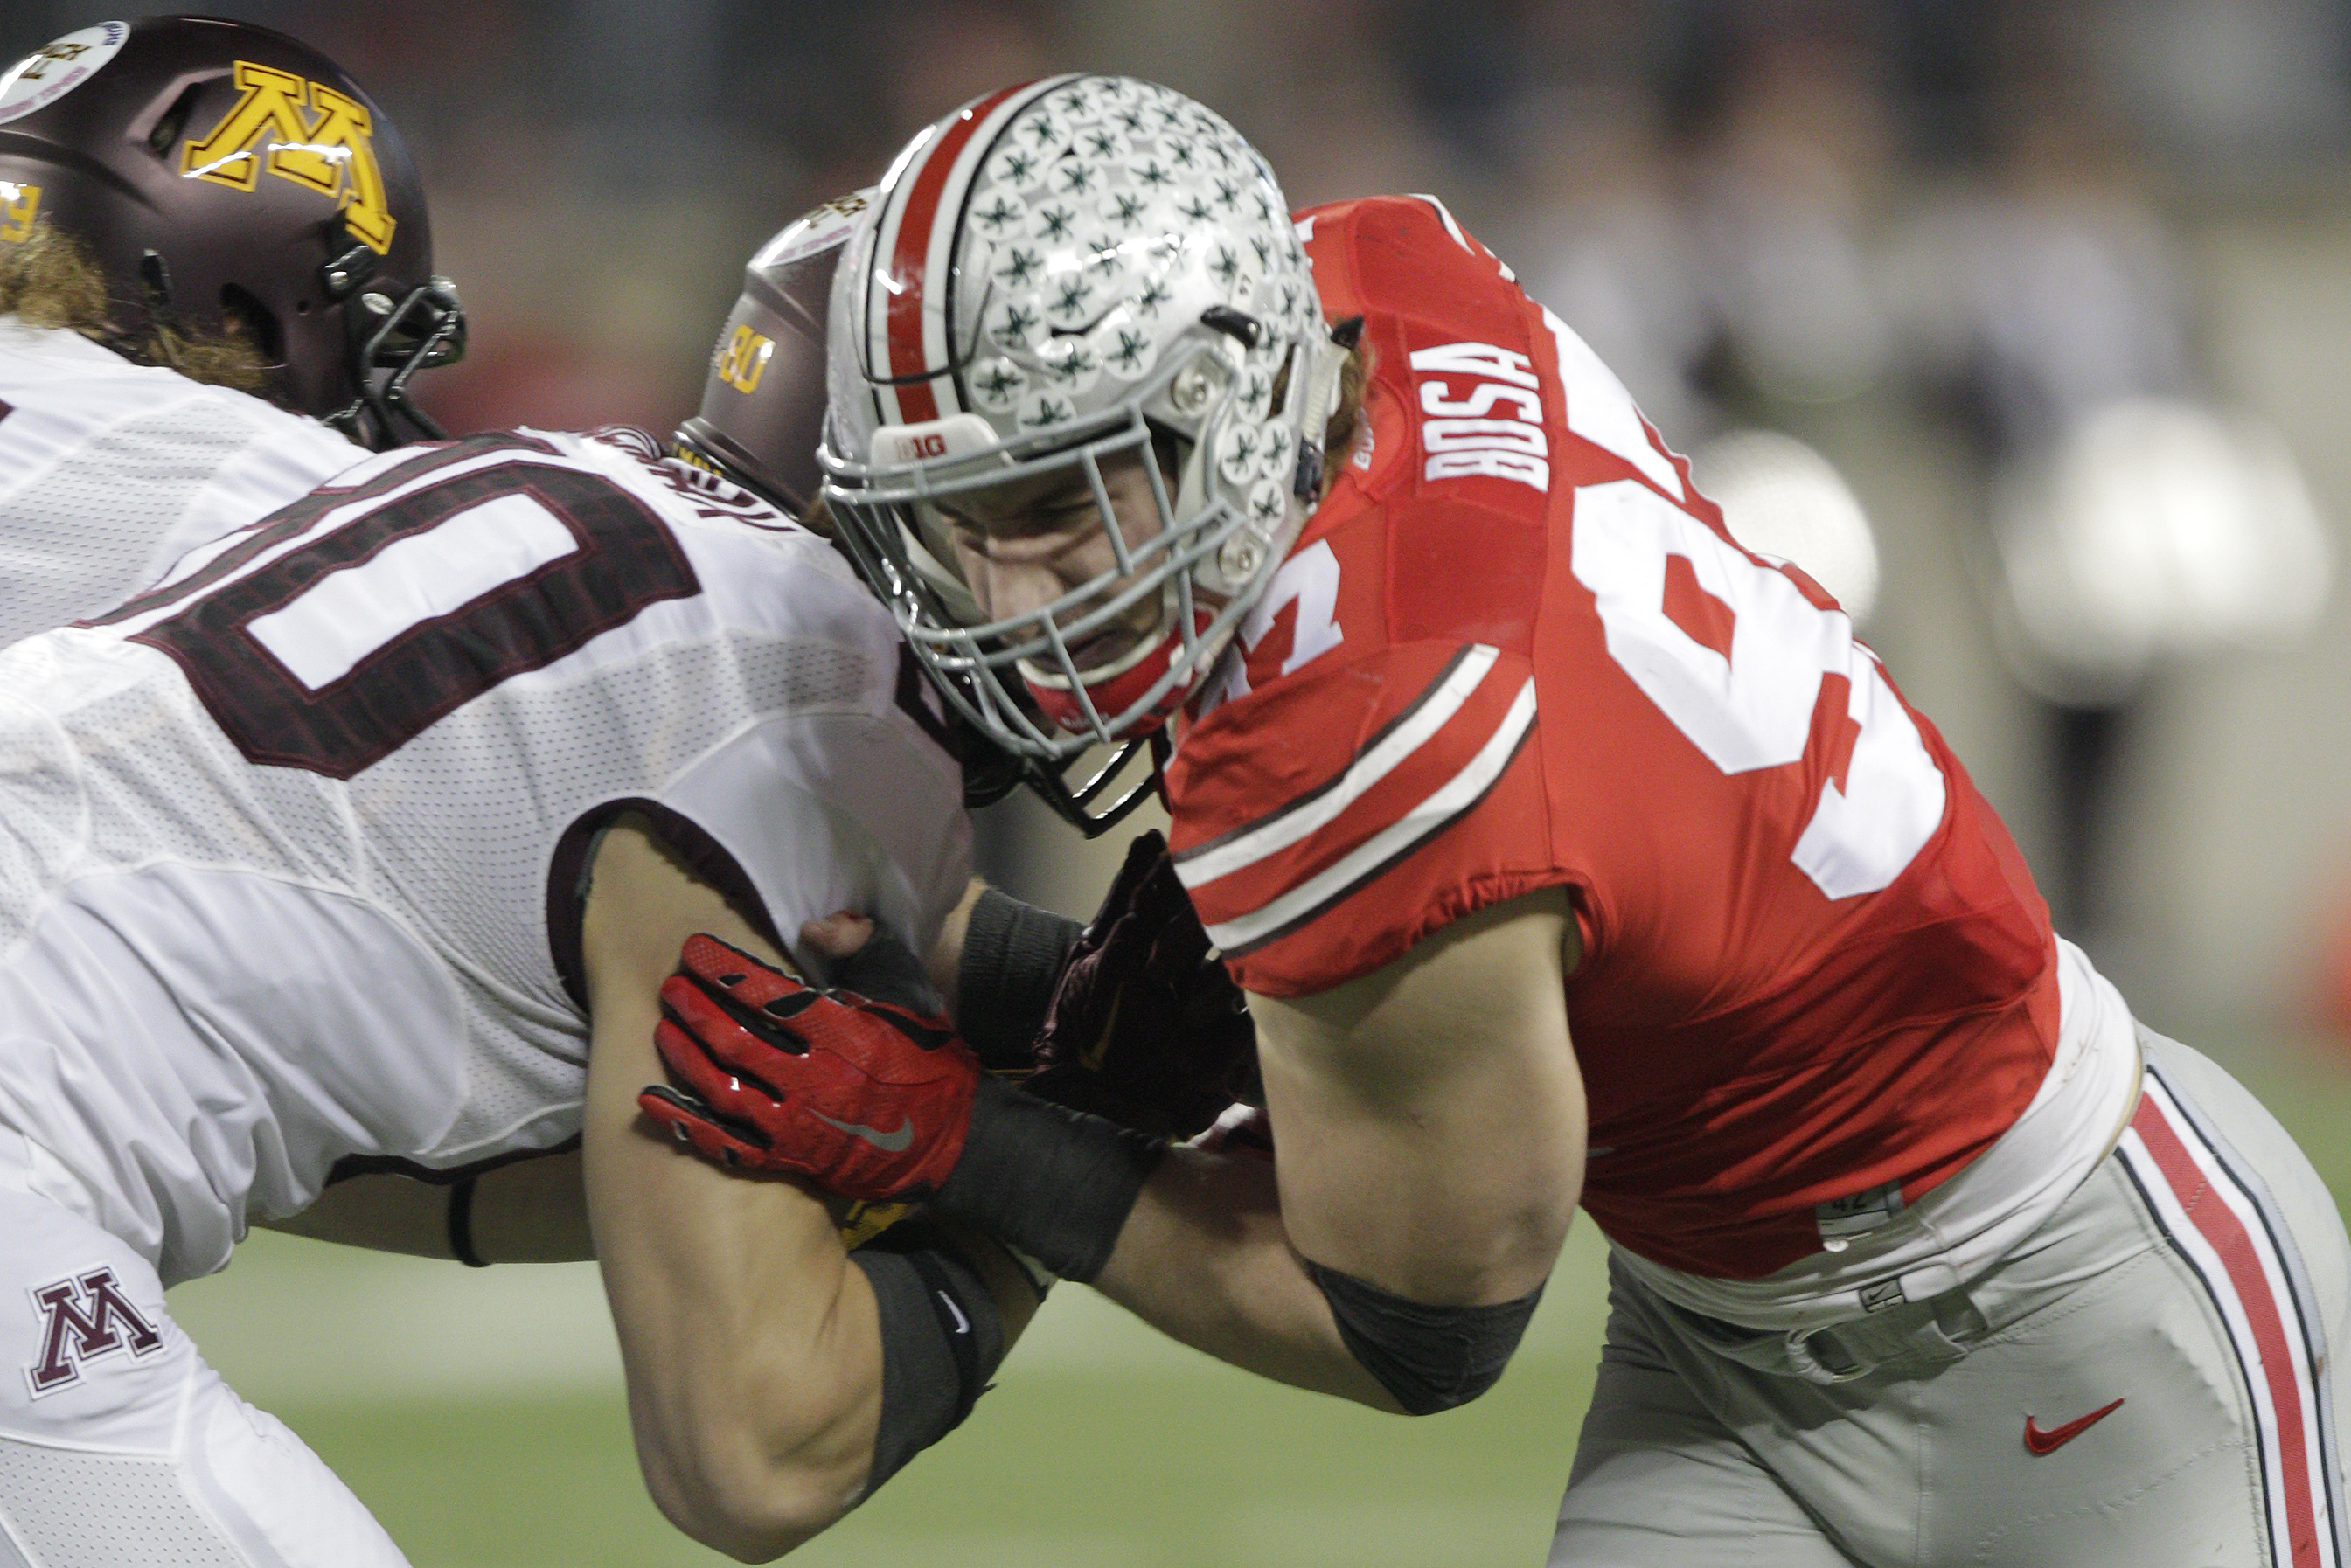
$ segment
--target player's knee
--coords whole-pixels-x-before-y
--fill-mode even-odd
[[[1511,1302],[1475,1306],[1432,1305],[1407,1300],[1355,1277],[1309,1262],[1306,1267],[1330,1304],[1342,1339],[1359,1364],[1412,1416],[1426,1415],[1458,1407],[1481,1396],[1501,1376],[1541,1295],[1541,1288]]]

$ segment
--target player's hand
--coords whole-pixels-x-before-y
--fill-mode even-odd
[[[1216,955],[1158,832],[1135,839],[1099,911],[1072,949],[1034,1051],[1040,1069],[1021,1085],[1031,1094],[1154,1135],[1188,1137],[1209,1127],[1235,1100],[1249,1096],[1255,1076],[1254,1033],[1241,992]]]
[[[731,1166],[796,1173],[844,1198],[872,1201],[923,1194],[938,1188],[961,1155],[980,1067],[931,998],[931,1011],[850,991],[815,989],[708,935],[695,935],[684,945],[680,968],[661,988],[664,1020],[656,1028],[656,1048],[679,1084],[649,1085],[639,1097],[642,1109],[705,1157]],[[846,976],[868,980],[893,973],[886,950],[847,968]],[[878,932],[865,946],[904,946]],[[920,979],[920,963],[893,966]]]

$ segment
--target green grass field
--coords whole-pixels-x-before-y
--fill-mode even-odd
[[[1593,1371],[1602,1317],[1600,1246],[1582,1222],[1524,1348],[1499,1387],[1468,1409],[1416,1422],[1385,1417],[1260,1383],[1168,1344],[1078,1287],[1061,1288],[964,1428],[911,1466],[870,1504],[793,1560],[816,1565],[1103,1568],[1531,1568],[1541,1561]],[[419,1568],[646,1568],[725,1562],[674,1532],[649,1504],[634,1468],[613,1351],[592,1270],[569,1267],[471,1272],[257,1235],[228,1272],[174,1293],[174,1311],[234,1384],[293,1425],[374,1509]],[[2305,1041],[2263,1054],[2240,1042],[2215,1052],[2272,1106],[2325,1172],[2341,1202],[2351,1197],[2351,1074],[2337,1049]]]

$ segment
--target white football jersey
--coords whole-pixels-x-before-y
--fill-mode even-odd
[[[374,456],[308,497],[183,559],[161,583],[101,618],[0,650],[0,1122],[24,1134],[48,1192],[144,1251],[169,1282],[221,1267],[247,1220],[304,1208],[340,1158],[392,1158],[444,1169],[561,1143],[580,1132],[588,1028],[577,957],[582,875],[598,826],[628,808],[648,812],[700,871],[790,938],[803,920],[844,909],[869,912],[925,950],[968,877],[970,836],[943,723],[886,613],[827,544],[727,483],[669,462],[638,431],[590,437],[517,431]]]
[[[369,455],[365,450],[319,422],[234,390],[202,384],[167,369],[139,366],[69,330],[32,328],[12,315],[0,315],[0,646],[111,607],[193,548],[294,500]]]

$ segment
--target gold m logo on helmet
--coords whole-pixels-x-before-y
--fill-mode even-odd
[[[364,105],[329,86],[253,62],[236,61],[234,78],[242,96],[209,134],[189,140],[182,149],[181,173],[249,192],[255,189],[265,161],[259,147],[266,142],[267,171],[337,199],[350,234],[380,254],[388,252],[396,224],[388,209],[381,171],[372,149],[371,114]]]

